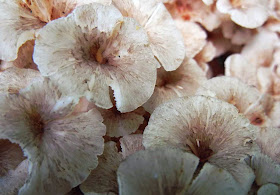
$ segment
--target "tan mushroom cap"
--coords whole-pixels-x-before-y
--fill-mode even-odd
[[[121,148],[122,152],[121,153],[124,160],[127,156],[131,155],[140,150],[144,150],[144,147],[142,143],[143,139],[143,135],[141,134],[131,134],[133,135],[129,135],[123,136],[120,140]]]
[[[189,193],[187,194],[214,194],[212,195],[219,194],[242,194],[244,193],[241,189],[239,185],[230,173],[227,171],[211,164],[206,162],[199,174],[193,181],[190,187],[187,192]]]
[[[125,17],[131,17],[135,19],[143,28],[147,32],[151,48],[155,57],[158,60],[165,70],[170,71],[176,70],[180,65],[184,59],[185,55],[185,51],[183,38],[181,33],[177,28],[171,16],[165,7],[163,3],[159,2],[156,0],[117,0],[113,0],[113,3]]]
[[[197,61],[199,65],[203,63],[207,63],[213,60],[216,55],[216,48],[212,42],[211,41],[207,41],[206,43],[200,52],[195,56],[195,60]]]
[[[273,58],[273,53],[279,40],[277,33],[269,31],[269,30],[261,28],[262,29],[259,29],[257,34],[244,46],[241,52],[241,55],[250,63],[254,66],[260,67],[261,66],[267,67],[270,66]]]
[[[259,150],[250,158],[248,163],[254,171],[256,176],[256,177],[255,181],[257,185],[261,187],[265,185],[270,183],[273,184],[280,185],[280,151],[279,147],[280,141],[279,142],[280,129],[278,128],[274,128],[268,127],[270,128],[263,128],[258,132],[258,136],[256,141],[259,147]],[[275,187],[271,186],[269,186],[273,188]]]
[[[20,145],[29,161],[29,174],[27,182],[20,190],[19,194],[50,194],[57,193],[64,194],[82,182],[90,173],[90,169],[96,168],[98,161],[97,156],[102,154],[104,145],[102,136],[105,136],[105,127],[102,123],[102,118],[99,112],[94,109],[85,113],[74,115],[70,115],[74,104],[73,98],[61,96],[61,93],[47,79],[33,84],[16,94],[1,95],[0,107],[2,111],[0,118],[0,137],[4,139],[8,139]]]
[[[16,59],[18,50],[26,41],[35,39],[35,34],[36,30],[40,29],[44,24],[41,20],[32,14],[30,9],[27,7],[25,2],[18,0],[1,0],[0,13],[0,19],[1,17],[0,26],[0,59],[7,61],[11,61]]]
[[[7,174],[5,176],[1,177],[0,178],[0,194],[11,195],[17,195],[19,190],[25,183],[28,176],[28,161],[27,159],[23,161],[13,170],[9,170]]]
[[[227,53],[227,52],[234,53],[239,53],[241,49],[241,46],[236,45],[232,44],[231,40],[224,37],[222,32],[221,28],[218,29],[212,32],[211,33],[208,37],[208,41],[211,41],[215,48],[216,48],[216,52],[215,57],[219,57]]]
[[[222,77],[216,77],[209,80],[202,85],[197,91],[196,95],[204,95],[214,97],[221,100],[225,101],[233,105],[238,109],[239,113],[243,114],[250,120],[252,124],[259,126],[266,126],[270,125],[271,121],[270,120],[267,112],[271,109],[271,104],[268,102],[273,102],[272,98],[261,94],[255,87],[249,86],[236,78],[232,77],[220,76]]]
[[[24,155],[19,145],[12,143],[8,140],[4,139],[0,139],[0,179],[6,175],[11,170],[15,170],[18,165],[25,159]]]
[[[269,183],[273,183],[279,185],[280,185],[280,164],[278,164],[274,161],[268,156],[262,153],[260,153],[255,155],[251,158],[250,165],[251,166],[255,173],[256,177],[255,181],[257,185],[261,186],[266,184]]]
[[[93,103],[88,101],[85,97],[81,97],[83,98],[80,98],[79,102],[75,107],[73,112],[76,113],[86,112],[93,108],[97,109],[101,114],[103,118],[103,122],[106,126],[106,135],[112,137],[118,137],[128,135],[137,131],[140,125],[144,122],[144,117],[142,116],[146,113],[145,112],[144,108],[140,107],[133,111],[132,112],[122,113],[118,111],[115,105],[114,104],[113,108],[108,109],[108,110],[96,107]],[[112,102],[115,104],[112,93],[110,93]]]
[[[234,23],[230,20],[225,20],[221,25],[222,32],[224,37],[228,39],[230,39],[232,44],[240,45],[244,45],[245,44],[250,40],[253,35],[253,31],[250,29],[244,28]]]
[[[280,134],[280,129],[278,128],[269,127],[267,128],[263,128],[259,131],[257,140],[256,140],[262,152],[263,153],[270,157],[272,160],[279,164],[280,164],[280,138],[279,140]]]
[[[249,120],[240,115],[234,106],[223,101],[213,98],[201,96],[194,96],[189,98],[185,97],[172,100],[161,105],[155,109],[143,134],[143,144],[145,148],[153,148],[159,146],[168,146],[177,147],[193,153],[199,157],[202,162],[208,162],[229,171],[242,186],[245,191],[248,191],[254,179],[253,171],[246,165],[239,160],[254,152],[254,146],[255,134],[258,128],[250,124]]]
[[[104,151],[103,153],[98,159],[99,162],[97,168],[93,170],[89,176],[80,186],[81,191],[86,195],[89,194],[94,193],[98,194],[107,193],[111,193],[118,194],[118,188],[117,177],[116,172],[122,160],[122,156],[118,151],[114,142],[111,141],[104,144]]]
[[[237,183],[228,172],[210,164],[206,163],[198,175],[193,181],[193,178],[199,162],[198,158],[192,154],[186,153],[178,149],[171,149],[157,148],[159,149],[140,151],[128,157],[126,160],[122,162],[117,173],[120,192],[119,190],[120,195],[133,194],[137,195],[144,194],[150,195],[155,194],[164,194],[168,195],[177,194],[202,194],[206,192],[209,194],[221,194],[226,192],[228,194],[235,194],[241,192]]]
[[[277,185],[273,184],[267,184],[263,185],[258,191],[257,194],[260,195],[276,195],[280,193],[280,189]]]
[[[10,67],[14,67],[13,66],[20,68],[28,68],[37,70],[37,66],[33,61],[32,55],[33,55],[34,44],[34,40],[29,40],[20,47],[19,49],[17,58],[13,61],[3,61],[1,64],[1,70],[4,70]]]
[[[128,135],[135,132],[144,121],[144,117],[143,116],[145,112],[143,108],[139,108],[131,112],[126,113],[122,113],[118,111],[116,107],[114,105],[114,107],[108,110],[98,108],[98,109],[102,116],[104,120],[103,122],[106,126],[106,135],[110,136],[111,137],[118,137]]]
[[[268,14],[266,4],[266,0],[218,0],[216,4],[217,9],[222,13],[228,14],[231,16],[231,20],[237,24],[243,27],[252,29],[255,28],[262,26],[268,18]]]
[[[83,4],[87,4],[93,2],[100,2],[108,4],[109,0],[1,0],[0,15],[0,59],[7,61],[12,61],[16,59],[19,48],[26,42],[30,40],[35,40],[37,31],[50,21],[62,17],[67,16],[75,7]]]
[[[181,65],[177,70],[168,72],[163,69],[162,68],[158,69],[157,80],[154,92],[150,99],[143,105],[143,106],[147,112],[152,113],[156,107],[165,102],[174,98],[186,96],[195,94],[197,89],[202,83],[206,81],[206,77],[204,73],[197,64],[195,60],[191,59],[190,60],[186,58]]]
[[[213,31],[214,29],[218,28],[221,23],[221,19],[214,6],[208,6],[203,3],[202,0],[171,0],[167,2],[165,2],[165,5],[171,14],[175,19],[180,18],[184,20],[191,21],[199,23],[205,28],[209,31]]]
[[[156,68],[158,63],[155,59],[150,49],[147,35],[138,23],[134,20],[130,18],[123,18],[120,12],[114,6],[105,6],[93,3],[85,6],[79,6],[67,18],[61,18],[51,22],[41,30],[35,44],[34,59],[41,73],[45,76],[50,76],[51,80],[57,84],[63,93],[75,96],[81,96],[85,95],[99,107],[106,109],[110,109],[113,105],[110,99],[109,90],[109,86],[113,89],[117,107],[120,112],[128,112],[133,110],[145,103],[152,94],[155,85],[156,77]]]
[[[205,31],[197,23],[189,21],[184,21],[180,19],[176,19],[175,22],[176,25],[182,34],[184,39],[185,50],[186,54],[186,58],[192,58],[202,50],[206,43],[207,35]]]
[[[257,67],[254,65],[250,64],[250,62],[240,54],[234,54],[229,56],[228,56],[226,60],[225,61],[225,75],[235,77],[241,80],[249,85],[254,85],[252,86],[258,87],[258,83],[256,75],[257,75]]]
[[[2,72],[0,72],[0,92],[5,93],[18,93],[19,91],[27,86],[34,81],[42,80],[43,79],[39,71],[34,70],[30,69],[22,69],[15,67],[11,67]]]
[[[119,195],[133,194],[137,195],[144,194],[150,195],[155,194],[175,194],[183,191],[191,182],[194,173],[199,162],[199,159],[195,156],[191,154],[185,153],[178,149],[160,149],[156,150],[149,150],[139,151],[127,157],[126,160],[121,163],[117,172],[119,188]]]

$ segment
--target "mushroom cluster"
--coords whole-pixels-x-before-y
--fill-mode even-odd
[[[98,195],[155,195],[192,194],[202,195],[231,194],[241,194],[275,195],[280,194],[280,0],[0,0],[0,195]]]

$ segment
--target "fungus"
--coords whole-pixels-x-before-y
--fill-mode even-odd
[[[224,37],[231,40],[231,43],[237,45],[243,45],[247,43],[250,39],[252,36],[252,30],[244,28],[234,23],[229,20],[225,20],[221,25],[222,32]]]
[[[280,164],[280,142],[279,138],[280,134],[280,129],[278,128],[274,128],[270,127],[268,128],[262,128],[259,132],[257,138],[257,143],[261,150],[261,152],[267,155],[274,161],[279,164]]]
[[[216,6],[218,10],[222,13],[229,14],[231,18],[232,21],[239,25],[243,27],[252,29],[255,28],[262,26],[268,18],[268,9],[266,5],[266,1],[264,0],[217,0]]]
[[[207,41],[207,42],[199,53],[195,56],[195,60],[196,60],[199,66],[203,71],[207,77],[207,78],[211,78],[213,74],[212,70],[208,64],[209,62],[213,60],[216,55],[217,51],[216,47],[214,45],[211,41]]]
[[[19,189],[24,185],[28,176],[28,159],[24,160],[14,169],[10,169],[4,176],[0,176],[0,194],[11,195],[18,194]]]
[[[134,1],[120,0],[113,0],[113,4],[119,9],[123,16],[128,17],[134,18],[143,28],[147,32],[151,48],[156,58],[160,63],[166,71],[172,71],[177,69],[180,65],[184,59],[185,55],[184,44],[182,35],[177,28],[171,16],[165,7],[163,3],[159,2],[156,0],[138,0]]]
[[[253,65],[248,62],[243,56],[244,55],[236,54],[235,54],[228,56],[225,62],[225,75],[235,77],[250,85],[257,87],[258,86],[257,77],[256,79],[257,70],[256,66]]]
[[[270,184],[266,184],[261,187],[258,191],[258,193],[257,191],[258,195],[264,195],[271,194],[275,194],[275,195],[280,193],[280,189],[277,185],[269,183]]]
[[[98,163],[97,156],[102,154],[104,145],[102,136],[105,136],[105,127],[102,123],[102,118],[99,112],[94,109],[85,113],[73,115],[70,114],[74,105],[74,99],[69,97],[63,97],[54,85],[45,79],[31,84],[26,88],[17,94],[13,94],[1,95],[0,108],[1,108],[0,123],[0,138],[7,139],[20,145],[29,161],[29,176],[24,186],[20,189],[19,194],[32,194],[36,193],[43,194],[66,193],[86,179],[92,169],[96,168]]]
[[[128,135],[135,132],[142,123],[143,123],[144,119],[143,114],[144,116],[144,110],[143,108],[139,108],[131,112],[126,113],[122,113],[118,111],[116,107],[114,105],[114,107],[108,110],[98,108],[98,109],[102,116],[104,120],[103,122],[106,126],[106,135],[110,136],[111,137],[118,137]]]
[[[259,188],[260,188],[258,192],[264,190],[263,187],[267,190],[272,188],[273,189],[276,187],[272,186],[268,186],[264,187],[265,185],[270,184],[274,184],[280,186],[280,160],[279,155],[280,157],[279,143],[280,145],[279,138],[279,129],[275,128],[263,128],[259,131],[258,136],[256,141],[259,147],[259,149],[249,160],[248,164],[251,166],[255,173],[256,177],[255,182]]]
[[[254,66],[261,67],[261,66],[265,67],[269,67],[272,61],[273,57],[273,52],[276,48],[276,44],[279,40],[279,39],[276,33],[265,29],[260,29],[256,35],[242,48],[241,55],[250,63]]]
[[[19,68],[28,68],[37,70],[37,65],[34,63],[32,58],[34,46],[34,40],[30,40],[23,44],[19,49],[17,58],[13,61],[3,61],[1,64],[1,70],[4,70],[11,67],[15,66]]]
[[[39,29],[52,20],[68,15],[76,6],[78,4],[83,4],[82,2],[87,3],[94,2],[97,0],[1,0],[0,13],[1,22],[0,23],[0,59],[7,61],[12,61],[16,59],[19,48],[26,42],[30,40],[34,40]],[[103,1],[109,1],[107,0],[103,0]]]
[[[177,27],[183,35],[185,48],[186,54],[186,58],[192,59],[190,58],[192,58],[202,50],[206,43],[207,34],[206,33],[197,23],[193,22],[180,20],[179,19],[174,21]]]
[[[15,170],[16,168],[25,158],[21,149],[17,144],[12,143],[8,140],[4,139],[0,139],[0,178],[1,178],[6,175],[11,170]]]
[[[165,194],[169,195],[174,194],[202,194],[206,193],[215,194],[221,194],[225,193],[230,194],[237,194],[241,193],[240,187],[230,174],[226,171],[208,163],[206,163],[198,175],[194,180],[195,172],[198,168],[199,160],[196,156],[182,151],[178,149],[164,148],[158,148],[158,149],[139,151],[129,157],[121,163],[117,173],[118,176],[119,190],[120,195],[133,194],[137,195],[144,194],[150,195],[155,194]]]
[[[276,164],[276,162],[274,161],[268,156],[264,154],[256,154],[251,158],[250,165],[255,172],[256,178],[255,180],[257,185],[260,186],[264,185],[268,183],[271,183],[280,185],[280,164]]]
[[[180,18],[184,20],[191,21],[199,23],[205,28],[209,31],[213,31],[214,29],[218,28],[221,23],[221,19],[216,10],[214,6],[208,6],[203,3],[202,0],[171,0],[167,2],[166,1],[165,5],[173,17],[175,19]]]
[[[31,83],[36,80],[41,80],[42,78],[39,72],[35,70],[27,69],[22,69],[15,67],[11,67],[2,72],[0,72],[0,92],[5,93],[18,93],[20,89],[22,89],[29,85]]]
[[[103,118],[103,122],[106,126],[106,135],[112,137],[118,137],[128,135],[135,132],[144,121],[144,117],[143,116],[145,113],[144,109],[141,107],[131,112],[123,113],[119,112],[116,107],[115,104],[114,100],[112,96],[112,93],[110,93],[112,102],[114,103],[114,106],[108,110],[96,107],[93,103],[89,102],[85,97],[80,98],[80,99],[79,103],[75,106],[74,113],[85,112],[89,111],[90,109],[95,108],[100,112]]]
[[[235,106],[238,110],[238,112],[244,114],[250,121],[253,125],[262,126],[266,126],[270,125],[269,117],[267,112],[271,109],[271,103],[267,102],[268,101],[273,102],[272,98],[266,97],[266,95],[262,95],[257,89],[257,88],[249,86],[244,83],[237,78],[229,77],[216,77],[209,80],[202,85],[197,91],[196,95],[206,95],[214,97],[229,103]]]
[[[194,154],[199,157],[202,163],[208,162],[221,168],[225,169],[231,173],[237,181],[241,184],[244,191],[248,191],[254,179],[253,171],[246,165],[242,161],[246,156],[251,154],[254,150],[255,133],[258,128],[250,124],[248,120],[238,113],[237,109],[230,104],[214,98],[199,96],[178,98],[165,103],[156,108],[151,117],[149,123],[144,132],[143,137],[143,144],[146,149],[163,146],[177,147]]]
[[[88,99],[92,101],[99,107],[106,109],[110,109],[113,105],[110,99],[109,90],[109,86],[113,89],[116,102],[117,109],[122,112],[128,112],[133,110],[142,105],[152,94],[155,85],[156,77],[156,70],[157,62],[154,58],[151,50],[149,46],[148,38],[146,34],[136,21],[130,18],[123,18],[121,14],[115,7],[92,3],[86,6],[79,6],[67,17],[58,19],[48,24],[40,31],[35,43],[34,60],[43,76],[49,76],[54,83],[56,83],[64,94],[75,96],[82,96],[86,95]]]
[[[99,161],[97,168],[93,170],[89,176],[80,186],[81,191],[86,195],[89,194],[96,193],[100,194],[102,193],[106,193],[118,194],[118,188],[117,177],[116,173],[119,166],[122,160],[122,156],[118,151],[114,142],[110,141],[110,142],[105,143],[104,150],[103,154],[98,158],[98,163]]]
[[[142,143],[143,139],[143,135],[141,134],[131,134],[133,135],[129,135],[123,136],[120,140],[121,148],[122,152],[121,153],[124,159],[128,156],[135,153],[136,152],[140,150],[144,150],[144,147]]]
[[[163,69],[162,68],[158,69],[157,80],[154,92],[150,99],[143,105],[143,106],[147,112],[152,113],[155,108],[161,104],[167,101],[175,98],[189,95],[193,95],[198,87],[206,80],[205,74],[203,72],[198,66],[194,59],[188,60],[186,57],[181,66],[177,70],[168,72]]]

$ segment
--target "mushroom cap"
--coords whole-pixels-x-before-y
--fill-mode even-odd
[[[53,194],[57,193],[64,194],[82,182],[90,173],[90,169],[96,168],[98,161],[97,156],[102,154],[104,145],[102,136],[105,136],[105,127],[102,123],[102,118],[99,112],[95,108],[88,112],[76,115],[70,115],[75,101],[73,98],[63,97],[56,87],[51,84],[48,79],[39,82],[33,83],[28,87],[16,94],[1,95],[0,107],[2,111],[0,118],[0,138],[7,139],[20,145],[29,161],[29,174],[27,182],[20,190],[19,194]]]
[[[234,54],[229,56],[228,56],[224,63],[225,65],[225,75],[235,77],[241,80],[249,85],[254,85],[252,86],[258,87],[258,82],[256,77],[257,71],[257,67],[254,65],[250,64],[250,62],[248,62],[246,58],[242,57],[244,56],[240,54]]]
[[[99,107],[106,109],[110,109],[113,105],[110,99],[109,90],[109,85],[114,91],[114,95],[116,102],[117,109],[122,112],[128,112],[133,110],[145,103],[152,94],[155,85],[156,77],[156,69],[157,63],[149,47],[148,37],[145,32],[137,22],[131,18],[123,18],[120,12],[113,6],[104,6],[100,4],[93,3],[88,5],[78,7],[68,16],[51,22],[40,31],[35,43],[34,60],[43,76],[50,76],[51,80],[57,84],[63,93],[75,96],[82,96],[86,95],[88,99],[92,101]]]
[[[250,66],[256,66],[258,67],[263,66],[267,67],[270,66],[273,58],[273,53],[276,48],[276,44],[277,42],[278,44],[279,40],[277,33],[276,33],[263,28],[259,29],[257,34],[251,38],[249,42],[242,48],[241,55],[251,64],[253,64]]]
[[[0,139],[0,181],[2,177],[6,176],[9,171],[11,170],[15,170],[16,168],[25,158],[21,149],[19,145],[12,143],[8,140],[4,139]]]
[[[225,38],[230,39],[232,44],[241,45],[243,45],[247,43],[253,35],[253,31],[250,29],[244,28],[234,23],[230,20],[226,20],[222,23],[221,27],[223,35]]]
[[[99,193],[97,194],[105,193],[109,193],[109,192],[117,194],[118,192],[118,188],[117,177],[116,172],[122,160],[122,156],[118,151],[116,147],[116,143],[111,141],[105,143],[104,147],[104,151],[103,153],[98,159],[99,162],[97,168],[93,170],[86,180],[79,186],[81,190],[85,195],[93,193]]]
[[[17,93],[22,89],[26,87],[31,83],[43,79],[39,71],[34,70],[30,69],[22,69],[15,67],[11,67],[2,72],[0,72],[0,92],[5,93]]]
[[[129,135],[123,136],[120,140],[121,148],[122,152],[121,153],[124,160],[127,156],[128,156],[135,153],[136,152],[140,150],[144,150],[144,147],[142,143],[143,139],[143,135],[141,134],[131,134],[133,135]]]
[[[244,194],[244,191],[242,191],[239,185],[233,177],[229,172],[225,170],[213,165],[209,163],[205,163],[199,174],[193,181],[189,189],[188,190],[188,194],[214,194],[212,195],[219,194]]]
[[[270,157],[274,161],[279,164],[280,164],[280,141],[279,136],[280,138],[280,129],[278,128],[268,127],[266,128],[261,128],[261,129],[258,133],[257,139],[256,141],[261,150],[261,152]]]
[[[250,124],[249,120],[238,114],[238,110],[232,105],[220,100],[213,98],[201,96],[178,98],[165,103],[156,108],[151,117],[143,135],[143,144],[146,149],[161,146],[177,147],[195,154],[200,157],[202,162],[206,161],[230,172],[243,186],[244,191],[249,189],[254,179],[253,171],[240,160],[251,154],[255,151],[254,146],[255,134],[258,128]]]
[[[101,114],[103,118],[103,122],[106,126],[106,135],[112,137],[118,137],[128,135],[137,131],[139,126],[144,122],[144,118],[143,115],[145,114],[145,110],[141,107],[140,107],[135,110],[131,112],[126,113],[122,113],[118,111],[115,105],[113,107],[113,108],[108,109],[108,110],[96,107],[93,103],[88,101],[85,97],[81,97],[83,98],[80,98],[79,102],[75,107],[73,112],[75,113],[86,112],[93,108],[96,108]],[[113,103],[115,104],[112,93],[110,90],[111,99]]]
[[[175,194],[180,192],[186,188],[191,182],[194,173],[199,162],[199,159],[195,156],[191,154],[185,153],[178,149],[174,149],[168,148],[169,149],[160,148],[156,150],[147,150],[139,151],[127,157],[120,165],[117,172],[119,188],[119,195],[133,194],[137,195],[144,194],[150,195],[155,194]]]
[[[157,148],[157,149],[141,151],[137,152],[129,157],[121,163],[117,173],[119,186],[119,192],[121,195],[132,194],[145,194],[149,195],[156,194],[164,194],[168,195],[175,194],[202,194],[206,193],[215,194],[220,194],[224,193],[231,194],[241,193],[240,187],[230,174],[226,171],[208,163],[205,164],[197,177],[193,181],[193,178],[199,162],[198,158],[192,154],[186,153],[178,149],[166,148]]]
[[[13,170],[9,170],[7,174],[5,176],[1,177],[0,178],[0,194],[10,195],[14,195],[18,194],[19,189],[24,185],[28,176],[28,159],[24,160]]]
[[[266,110],[268,109],[265,107],[270,105],[265,102],[273,99],[264,97],[255,87],[249,86],[244,83],[238,79],[231,77],[222,76],[220,77],[215,77],[209,80],[202,85],[197,91],[196,95],[202,95],[211,96],[227,102],[233,105],[238,109],[239,113],[243,113],[251,122],[252,124],[260,126],[266,126],[270,125],[270,121],[267,115]]]
[[[147,32],[151,48],[155,57],[160,63],[166,71],[172,71],[177,69],[180,65],[184,59],[185,55],[185,51],[183,37],[179,30],[177,29],[175,24],[171,16],[165,7],[163,3],[159,2],[156,0],[135,0],[131,1],[123,0],[113,0],[113,4],[117,7],[122,14],[127,17],[131,17],[138,21],[143,28]]]
[[[6,61],[12,61],[16,59],[18,54],[19,48],[26,42],[30,40],[34,40],[39,29],[43,27],[47,23],[55,19],[66,16],[77,6],[94,2],[108,4],[111,0],[0,0],[1,5],[0,10],[0,59]]]
[[[168,72],[161,68],[158,71],[157,77],[157,81],[153,95],[151,97],[143,106],[148,113],[152,113],[156,107],[165,102],[174,98],[186,96],[195,94],[196,91],[202,83],[206,81],[206,77],[204,72],[200,68],[197,64],[195,60],[185,58],[185,59],[181,65],[177,70]]]
[[[0,19],[1,17],[0,26],[0,59],[7,61],[11,61],[16,59],[19,48],[23,45],[26,41],[35,39],[35,34],[36,30],[40,29],[45,23],[31,13],[29,8],[27,8],[25,3],[19,0],[1,0],[0,13]]]
[[[221,18],[214,6],[206,6],[202,0],[169,0],[171,1],[164,2],[167,8],[173,17],[173,18],[177,19],[178,18],[183,18],[181,19],[199,23],[210,32],[217,28],[218,28],[221,23]]]
[[[254,170],[256,176],[255,181],[257,184],[257,185],[261,186],[267,184],[267,183],[280,184],[280,164],[278,164],[274,161],[268,156],[262,153],[259,153],[253,156],[252,157],[250,163],[251,168]]]
[[[131,112],[126,113],[122,113],[118,111],[116,107],[114,105],[114,107],[108,110],[99,108],[100,109],[98,109],[102,116],[104,120],[103,122],[106,126],[106,135],[110,136],[111,137],[118,137],[128,135],[135,132],[138,128],[144,121],[144,117],[143,116],[145,112],[143,108],[139,108]]]
[[[257,194],[260,195],[276,195],[280,193],[280,189],[277,185],[269,183],[270,184],[266,184],[261,187],[258,191]]]
[[[249,28],[251,29],[259,27],[263,25],[268,18],[268,15],[267,8],[265,5],[266,1],[264,0],[218,0],[216,4],[217,9],[222,13],[225,13],[230,15],[231,16],[231,20],[237,24],[245,28]]]
[[[15,67],[22,68],[27,68],[37,70],[37,66],[33,61],[32,55],[33,55],[34,44],[34,40],[30,40],[26,42],[19,48],[17,58],[13,61],[6,61],[2,62],[1,67],[0,69],[3,70],[7,69],[7,68],[15,66]]]
[[[206,63],[212,61],[216,55],[216,48],[212,42],[211,41],[207,41],[203,48],[202,49],[195,57],[195,60],[199,63],[197,64]]]
[[[185,50],[186,54],[186,58],[192,58],[202,50],[206,43],[207,35],[205,31],[197,23],[190,21],[185,21],[178,19],[176,19],[175,22],[177,28],[179,29],[183,36],[184,40]]]

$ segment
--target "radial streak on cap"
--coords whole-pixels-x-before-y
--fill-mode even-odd
[[[199,96],[193,97],[177,98],[161,105],[154,111],[144,132],[143,139],[143,144],[145,148],[153,148],[159,146],[164,146],[177,147],[193,153],[199,157],[202,162],[209,162],[230,172],[242,186],[245,192],[249,189],[254,179],[253,171],[244,163],[239,160],[253,153],[255,134],[258,128],[250,124],[249,120],[240,115],[235,107],[230,104],[214,98]]]
[[[65,94],[71,94],[77,96],[86,96],[98,106],[107,109],[113,107],[109,94],[109,86],[113,89],[117,107],[120,112],[128,112],[133,110],[142,105],[152,94],[155,85],[157,61],[154,58],[150,48],[147,35],[138,23],[134,20],[130,18],[123,18],[120,12],[113,6],[104,6],[100,4],[93,3],[88,5],[78,7],[67,18],[61,18],[51,22],[41,30],[35,43],[34,60],[38,65],[40,72],[45,76],[50,76],[51,78]]]
[[[28,158],[29,162],[29,174],[27,182],[20,190],[19,194],[52,194],[56,193],[63,194],[69,191],[74,187],[81,183],[90,174],[90,169],[94,169],[98,163],[97,155],[101,155],[104,147],[103,138],[105,134],[105,127],[102,123],[102,118],[99,112],[95,108],[88,112],[74,115],[70,114],[72,110],[75,100],[69,97],[63,97],[54,85],[51,84],[49,80],[46,79],[32,84],[17,94],[1,95],[0,107],[2,111],[0,117],[0,137],[19,144]]]

